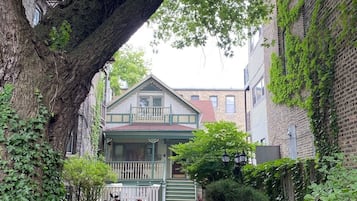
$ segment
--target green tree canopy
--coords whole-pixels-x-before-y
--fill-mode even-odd
[[[209,37],[214,37],[217,41],[217,46],[223,49],[226,56],[233,56],[232,46],[243,45],[245,41],[251,33],[248,33],[251,29],[254,33],[255,31],[252,27],[257,27],[265,21],[269,19],[269,15],[272,10],[272,6],[268,4],[263,0],[231,0],[219,1],[211,0],[207,1],[187,0],[180,1],[164,1],[162,5],[154,15],[149,19],[154,22],[155,32],[154,36],[155,38],[154,44],[160,43],[160,41],[167,41],[171,40],[173,47],[180,48],[191,46],[196,46],[205,45]]]
[[[126,45],[119,50],[114,55],[115,62],[113,63],[112,68],[109,74],[110,80],[110,85],[115,95],[120,95],[121,87],[119,82],[124,81],[129,87],[135,84],[147,74],[150,64],[149,62],[145,61],[144,56],[144,51],[140,50],[136,50],[131,47]]]
[[[198,130],[193,132],[194,138],[186,143],[182,143],[174,145],[170,148],[177,155],[170,158],[181,165],[184,171],[189,174],[191,178],[204,185],[213,181],[232,176],[233,162],[226,166],[223,165],[221,158],[225,150],[232,160],[236,153],[245,151],[247,153],[253,151],[255,148],[254,144],[248,143],[246,139],[249,135],[247,133],[237,130],[236,125],[232,122],[219,121],[221,122],[209,123],[205,125],[205,129]]]

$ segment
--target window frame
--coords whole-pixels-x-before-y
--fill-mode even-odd
[[[213,108],[218,108],[218,96],[216,95],[213,95],[209,96],[209,98],[212,104]],[[215,98],[215,101],[212,101],[212,98]]]
[[[225,98],[225,113],[231,114],[236,113],[236,97],[233,95],[227,95]],[[229,98],[233,98],[233,103],[229,104]],[[233,109],[232,110],[227,108],[231,108],[228,106],[233,106]]]

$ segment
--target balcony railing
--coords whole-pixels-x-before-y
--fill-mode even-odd
[[[171,110],[170,107],[133,107],[131,108],[132,120],[134,122],[160,122],[164,123],[169,121],[169,115],[171,114]]]
[[[137,201],[139,200],[144,201],[159,201],[159,193],[160,185],[144,186],[123,186],[120,184],[109,184],[104,187],[100,201],[107,201],[112,200],[110,196],[111,193],[114,196],[118,196],[119,201],[120,200]]]
[[[112,169],[118,176],[119,181],[122,180],[136,180],[163,179],[164,176],[165,168],[164,162],[160,161],[156,161],[152,163],[151,161],[110,161],[112,162],[107,162],[112,168]]]

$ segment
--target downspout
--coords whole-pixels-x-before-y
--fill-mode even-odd
[[[245,121],[245,132],[248,132],[247,125],[248,125],[247,122],[248,124],[247,115],[247,91],[249,91],[249,86],[247,86],[244,90],[244,105]]]

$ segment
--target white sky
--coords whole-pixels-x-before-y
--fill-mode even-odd
[[[135,49],[139,48],[145,50],[145,60],[151,62],[151,73],[170,87],[173,88],[214,88],[218,89],[223,88],[237,88],[242,89],[244,84],[243,82],[244,76],[243,70],[247,63],[247,47],[236,48],[233,58],[224,57],[223,50],[219,50],[215,45],[214,41],[210,42],[207,47],[201,48],[193,48],[193,47],[181,49],[179,50],[171,47],[170,44],[162,44],[158,46],[158,53],[154,54],[149,44],[152,39],[152,31],[144,25],[130,38],[127,44],[132,45]]]

